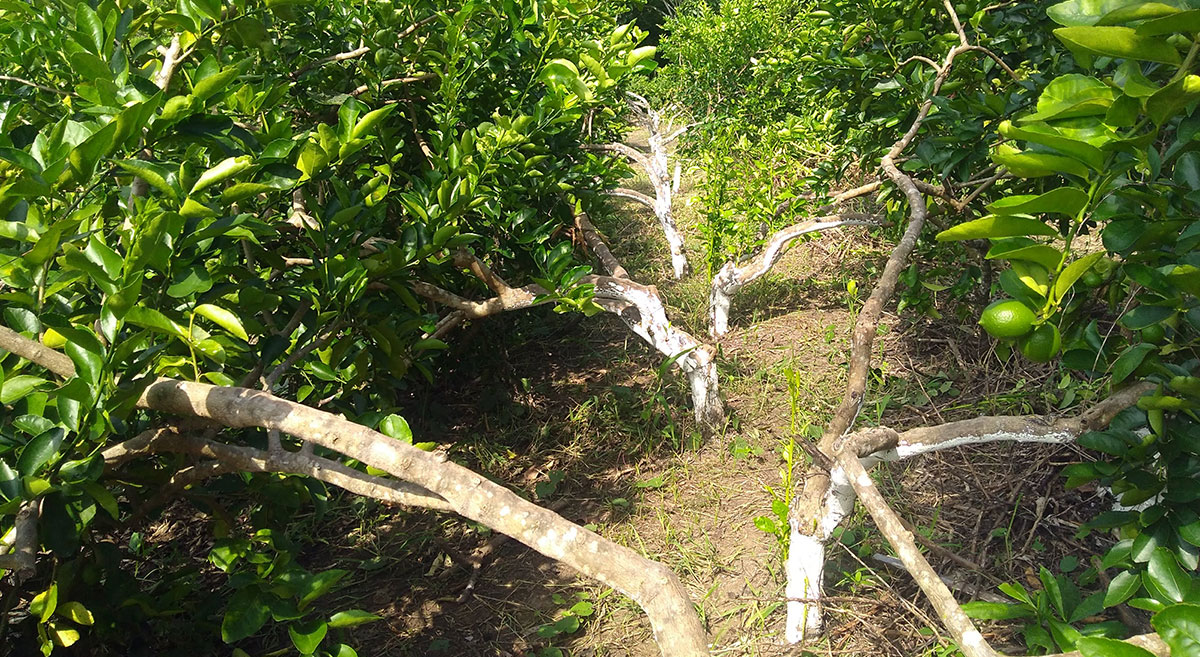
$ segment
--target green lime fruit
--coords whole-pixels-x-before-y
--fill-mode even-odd
[[[1021,341],[1019,347],[1023,356],[1030,361],[1041,363],[1049,362],[1057,355],[1061,347],[1061,338],[1060,333],[1056,326],[1049,324],[1043,324]]]
[[[1163,324],[1153,324],[1140,330],[1140,335],[1142,342],[1157,345],[1162,345],[1166,340],[1166,331]]]
[[[1094,270],[1089,270],[1081,277],[1081,283],[1088,288],[1096,288],[1103,284],[1104,280],[1103,276]]]
[[[1009,299],[995,302],[985,308],[978,323],[991,335],[997,338],[1019,338],[1030,332],[1035,317],[1033,311],[1018,300]]]

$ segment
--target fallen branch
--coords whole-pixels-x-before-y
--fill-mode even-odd
[[[614,153],[624,157],[639,165],[645,172],[655,192],[654,199],[635,191],[621,188],[609,191],[608,195],[629,198],[652,208],[666,237],[671,255],[673,271],[676,279],[682,278],[687,271],[688,265],[682,236],[672,214],[673,196],[678,190],[680,167],[676,167],[674,180],[671,175],[666,147],[690,128],[689,124],[673,130],[670,120],[664,123],[661,113],[652,109],[646,99],[636,94],[629,93],[631,109],[649,133],[648,142],[649,150],[648,154],[622,143],[583,146],[590,150]]]
[[[908,129],[882,158],[880,167],[885,177],[901,190],[909,208],[909,224],[886,262],[883,272],[858,315],[852,335],[847,383],[844,395],[818,444],[818,449],[828,456],[834,456],[838,441],[852,429],[861,408],[867,387],[874,341],[884,307],[890,300],[929,214],[925,199],[914,180],[898,168],[897,161],[920,131],[958,56],[976,49],[967,40],[952,3],[942,0],[947,12],[959,33],[960,44],[950,49],[937,71],[930,94],[923,102]],[[825,543],[840,520],[854,506],[851,485],[839,468],[829,472],[816,467],[810,467],[801,490],[790,507],[791,544],[787,567],[787,598],[819,598]],[[788,641],[794,643],[819,635],[822,626],[819,608],[811,604],[789,602],[785,630]]]
[[[710,294],[710,335],[718,337],[728,333],[728,317],[731,304],[731,297],[747,285],[770,271],[785,254],[795,240],[808,233],[844,226],[876,225],[876,217],[858,213],[846,213],[807,220],[782,229],[773,234],[762,249],[740,262],[727,262],[713,278]]]
[[[542,554],[622,592],[639,604],[648,616],[662,654],[673,657],[708,655],[707,636],[685,588],[670,569],[604,538],[516,495],[511,491],[447,459],[445,453],[428,453],[333,414],[279,398],[262,391],[160,378],[149,383],[138,398],[136,407],[186,417],[202,418],[230,428],[257,428],[284,433],[355,459],[439,496],[457,513],[514,538]],[[13,353],[46,355],[37,343],[6,329],[0,332],[0,347]],[[34,362],[48,369],[62,365],[53,358]],[[123,455],[136,451],[125,445]],[[73,364],[64,374],[74,376]],[[154,435],[143,438],[152,444]]]

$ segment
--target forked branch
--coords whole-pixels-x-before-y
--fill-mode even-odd
[[[185,417],[201,418],[229,428],[255,428],[287,434],[372,466],[444,500],[457,513],[516,539],[533,549],[629,596],[645,610],[663,655],[689,657],[708,654],[706,633],[683,585],[671,570],[526,500],[482,476],[448,460],[444,453],[427,453],[344,418],[257,390],[160,378],[149,382],[137,400],[138,408]],[[74,376],[74,364],[68,369],[36,347],[42,346],[9,330],[0,331],[0,347],[23,357],[27,354],[45,358],[38,365],[63,369],[66,376]],[[262,454],[236,452],[206,444],[199,446],[203,454],[230,459],[262,459]],[[144,436],[148,447],[156,440],[169,440],[168,435]],[[124,456],[138,451],[127,444],[119,451]]]
[[[710,335],[718,337],[728,333],[728,319],[732,296],[750,283],[768,273],[786,253],[795,240],[806,234],[844,226],[878,225],[878,217],[859,213],[845,213],[810,219],[782,229],[773,234],[762,249],[740,262],[727,262],[713,278],[710,294]]]

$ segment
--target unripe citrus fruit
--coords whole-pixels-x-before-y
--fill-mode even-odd
[[[1018,300],[1009,299],[995,302],[985,308],[978,323],[991,335],[997,338],[1017,338],[1025,335],[1030,332],[1035,317],[1033,311]]]
[[[1157,345],[1165,344],[1166,336],[1166,332],[1163,324],[1154,324],[1141,329],[1140,334],[1141,340],[1146,343]]]
[[[1089,270],[1081,277],[1081,283],[1088,288],[1095,288],[1100,286],[1105,281],[1102,275],[1093,270]]]
[[[1049,362],[1058,354],[1061,346],[1061,338],[1059,330],[1053,324],[1043,324],[1022,340],[1019,347],[1023,356],[1030,361],[1042,363]]]

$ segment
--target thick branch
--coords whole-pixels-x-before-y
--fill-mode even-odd
[[[955,600],[953,594],[921,554],[910,533],[904,528],[899,517],[886,503],[853,450],[840,452],[838,462],[845,471],[849,481],[881,531],[890,542],[897,554],[926,596],[966,657],[995,657],[995,653],[972,622]]]
[[[136,456],[172,452],[213,459],[222,466],[211,471],[199,470],[189,483],[230,471],[267,472],[306,475],[356,494],[394,504],[446,511],[454,510],[445,499],[411,483],[372,476],[330,459],[282,450],[262,450],[183,435],[171,430],[152,431],[110,448],[102,453],[107,467],[114,468]]]
[[[612,253],[611,250],[587,215],[581,212],[575,212],[575,227],[580,231],[587,246],[600,261],[605,270],[613,277],[621,279],[628,279],[628,273]]]
[[[11,551],[0,555],[0,569],[16,571],[18,582],[28,579],[36,574],[36,557],[38,545],[37,524],[40,501],[26,501],[21,507],[16,516],[12,532]]]
[[[139,407],[180,415],[205,418],[233,428],[255,427],[282,432],[341,453],[417,485],[445,499],[457,513],[514,537],[532,548],[630,596],[646,611],[663,655],[707,655],[706,634],[680,581],[670,570],[530,502],[460,465],[447,461],[445,455],[427,453],[332,414],[246,388],[224,387],[160,378],[149,385],[138,400]]]
[[[606,195],[617,197],[621,197],[633,200],[653,209],[655,206],[655,200],[640,192],[625,188],[616,188],[602,192]]]
[[[901,239],[891,253],[880,277],[858,316],[852,336],[848,377],[845,392],[818,445],[819,450],[832,457],[838,440],[852,428],[861,408],[866,390],[874,341],[882,311],[894,293],[900,274],[904,270],[928,215],[925,199],[912,178],[898,168],[896,161],[919,133],[951,70],[956,57],[972,49],[960,29],[960,44],[949,51],[937,72],[931,92],[922,104],[909,128],[893,145],[881,160],[881,168],[885,176],[902,191],[909,207],[909,223]],[[788,562],[789,596],[803,590],[806,597],[819,594],[820,573],[823,566],[824,542],[841,517],[849,511],[845,500],[853,495],[846,481],[831,481],[831,473],[810,467],[801,492],[793,502],[790,514],[793,541],[806,545],[806,553]],[[801,641],[806,633],[817,634],[820,629],[819,611],[807,604],[789,603],[786,631],[789,641]],[[955,9],[948,0],[944,0],[945,7],[956,27],[960,27]]]
[[[27,338],[6,327],[0,325],[0,348],[39,365],[64,378],[70,378],[74,376],[75,370],[74,364],[68,356]]]
[[[443,498],[456,513],[509,535],[541,553],[628,595],[646,611],[662,654],[669,656],[707,656],[707,635],[684,587],[672,571],[526,500],[462,466],[447,460],[445,453],[428,453],[338,416],[248,388],[212,385],[161,378],[149,383],[136,402],[139,408],[211,420],[231,428],[257,428],[284,433],[342,454],[383,471]],[[691,337],[671,327],[653,290],[624,279],[590,276],[600,298],[622,298],[649,318],[636,320],[623,313],[623,320],[639,327],[661,350]],[[14,353],[35,355],[42,366],[59,365],[65,376],[74,376],[74,364],[64,367],[32,341],[6,329],[0,333],[0,344]],[[676,361],[683,369],[696,371],[702,358],[716,383],[711,351],[696,347],[693,342],[671,352],[676,355],[691,348]],[[719,397],[707,400],[707,410],[720,405]],[[163,434],[148,434],[144,440],[166,439]]]

